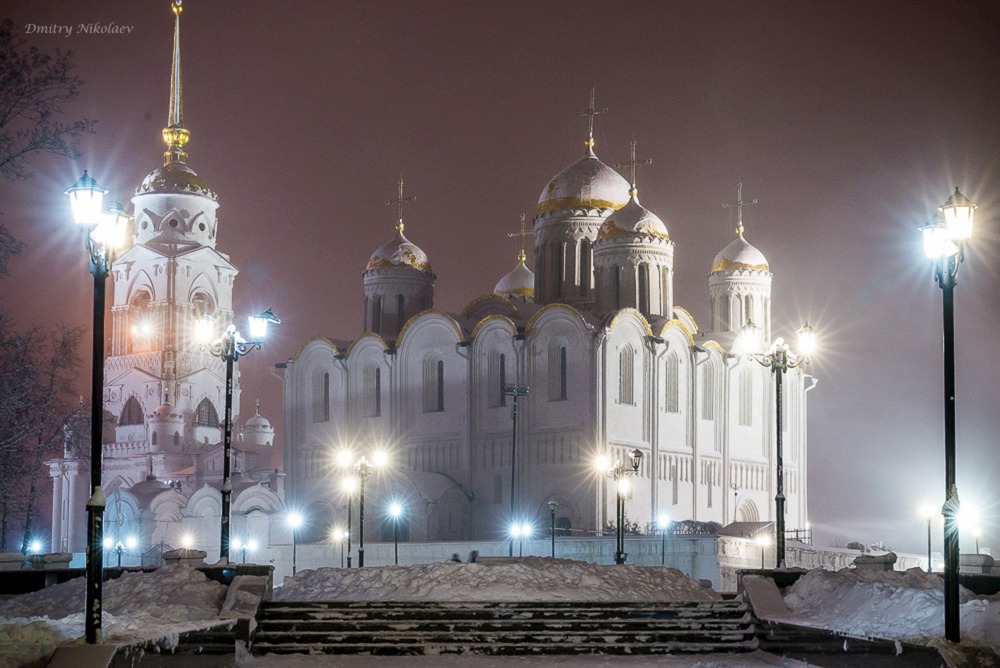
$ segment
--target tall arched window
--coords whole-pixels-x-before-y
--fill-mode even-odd
[[[399,294],[396,299],[396,327],[397,333],[401,331],[405,324],[405,295]]]
[[[665,411],[669,413],[679,413],[679,360],[676,353],[672,352],[666,356],[665,371],[665,402],[664,400]]]
[[[631,346],[627,345],[621,349],[619,359],[619,385],[618,404],[634,405],[634,359],[635,355]]]
[[[589,239],[583,238],[580,243],[579,254],[579,264],[580,296],[585,297],[589,295],[590,284],[592,279],[591,256],[592,258],[591,243]]]
[[[212,427],[217,428],[219,424],[218,414],[215,407],[209,399],[205,397],[197,406],[195,418],[195,424],[198,426]]]
[[[439,412],[444,411],[444,364],[442,360],[429,357],[424,360],[423,371],[423,412]]]
[[[370,366],[365,371],[365,415],[368,417],[381,417],[381,369],[376,366]]]
[[[548,349],[548,401],[559,401],[568,399],[568,383],[567,350],[565,340],[561,338],[550,342]]]
[[[739,382],[739,425],[744,426],[752,426],[752,404],[753,400],[752,389],[752,374],[750,368],[744,368],[740,371]]]
[[[649,272],[648,265],[644,263],[638,267],[638,298],[637,302],[638,310],[644,314],[650,314],[649,303]]]
[[[382,296],[373,296],[371,304],[370,331],[377,334],[381,334],[382,302]]]
[[[493,407],[498,407],[506,405],[506,396],[504,393],[504,387],[506,383],[506,355],[495,350],[490,352],[488,363],[487,382],[486,395],[488,399],[488,406]]]
[[[701,415],[702,419],[714,419],[714,402],[715,398],[714,381],[714,372],[710,363],[706,363],[702,369],[702,389]]]
[[[129,324],[128,339],[129,343],[128,348],[130,354],[152,350],[155,339],[156,325],[153,320],[153,316],[151,304],[152,296],[144,290],[136,293],[129,300],[128,314]]]
[[[313,422],[325,422],[330,420],[330,374],[326,372],[316,374],[314,383],[313,406]]]

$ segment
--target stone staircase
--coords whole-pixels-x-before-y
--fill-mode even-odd
[[[400,655],[472,654],[503,655],[590,654],[623,655],[754,651],[759,646],[750,611],[744,602],[736,600],[711,602],[631,603],[565,602],[262,602],[250,651],[254,654],[305,653]]]

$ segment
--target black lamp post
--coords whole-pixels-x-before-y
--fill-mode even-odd
[[[616,540],[615,563],[622,566],[628,557],[624,550],[624,512],[625,492],[627,488],[627,477],[637,475],[643,455],[639,449],[634,449],[628,453],[629,461],[629,467],[624,466],[620,459],[616,460],[613,465],[609,465],[609,460],[605,457],[598,458],[597,468],[615,482],[616,496]]]
[[[288,524],[292,532],[292,576],[296,575],[297,569],[297,532],[303,523],[303,517],[300,513],[292,511],[288,514],[287,519]]]
[[[403,508],[401,504],[396,501],[389,506],[389,513],[392,518],[393,522],[394,550],[394,564],[398,566],[398,527],[399,519],[403,512]]]
[[[335,528],[332,533],[332,537],[335,542],[339,543],[340,547],[340,568],[344,568],[344,541],[346,537],[344,529]]]
[[[550,500],[547,504],[550,510],[550,517],[551,521],[550,528],[551,550],[551,557],[555,558],[555,546],[556,524],[556,510],[559,504],[554,500]]]
[[[945,500],[942,510],[944,518],[944,566],[945,638],[953,642],[960,642],[959,591],[959,535],[957,517],[960,505],[955,478],[956,464],[954,322],[954,291],[959,267],[964,260],[964,245],[971,238],[974,212],[977,207],[957,189],[939,209],[945,222],[935,222],[922,227],[927,257],[932,260],[935,279],[942,290],[943,303],[944,391],[945,423]]]
[[[504,396],[512,396],[513,400],[511,408],[512,424],[511,476],[510,499],[510,521],[515,522],[516,496],[516,461],[517,439],[518,405],[518,396],[529,394],[529,387],[524,385],[510,384],[505,383],[502,387],[502,392]],[[512,535],[509,547],[509,556],[513,556],[513,537]]]
[[[87,503],[88,523],[86,565],[85,635],[88,645],[102,642],[103,570],[103,518],[106,502],[102,486],[102,446],[104,363],[104,328],[106,284],[116,249],[123,244],[129,218],[116,202],[106,211],[104,199],[107,192],[85,170],[82,177],[64,192],[69,196],[75,221],[85,232],[85,245],[88,252],[90,271],[94,277],[91,406],[91,442],[90,465],[91,472],[90,497]]]
[[[349,451],[342,451],[338,456],[338,464],[343,467],[350,465],[350,469],[359,486],[359,522],[358,545],[358,567],[364,567],[364,517],[365,495],[365,484],[368,477],[387,464],[389,455],[380,451],[373,454],[371,462],[365,456],[361,456],[351,464],[353,456]],[[348,567],[350,567],[350,555],[348,555]],[[350,536],[350,523],[348,529],[348,536]]]
[[[928,561],[927,572],[930,573],[933,571],[932,560],[932,522],[934,515],[934,511],[933,507],[929,505],[922,506],[922,515],[925,517],[927,525],[927,551]]]
[[[199,337],[211,354],[224,360],[226,367],[225,409],[223,442],[224,446],[223,461],[222,509],[220,543],[220,559],[228,562],[230,547],[230,530],[232,483],[231,474],[232,413],[234,381],[234,367],[239,358],[254,350],[259,350],[266,335],[268,323],[279,324],[280,320],[270,308],[262,313],[248,318],[250,336],[249,340],[244,339],[231,323],[219,339],[212,340],[214,323],[210,315],[203,316],[197,323]]]
[[[776,568],[782,568],[785,564],[785,499],[783,488],[783,381],[785,372],[789,369],[796,368],[808,362],[815,343],[815,330],[806,322],[798,331],[800,355],[796,356],[792,353],[783,338],[776,339],[767,353],[750,352],[746,355],[771,370],[775,380],[775,446],[776,492],[775,500],[776,512]],[[743,335],[749,335],[752,325],[748,325]]]
[[[668,515],[660,515],[658,522],[661,534],[661,566],[665,564],[665,535],[670,522]]]

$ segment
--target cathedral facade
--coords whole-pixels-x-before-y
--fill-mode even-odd
[[[510,523],[533,522],[536,536],[547,534],[551,516],[563,536],[594,536],[616,521],[617,483],[595,464],[602,457],[629,470],[623,491],[626,522],[653,531],[659,517],[717,523],[774,521],[777,470],[773,371],[735,350],[753,330],[758,351],[771,337],[771,273],[765,256],[744,238],[741,207],[735,238],[706,267],[711,318],[705,331],[673,299],[674,244],[662,220],[640,204],[635,185],[597,158],[591,134],[582,157],[557,175],[541,190],[534,222],[534,273],[526,267],[523,249],[514,269],[498,282],[493,293],[475,298],[458,314],[434,309],[435,279],[428,255],[405,236],[401,211],[395,237],[372,253],[363,274],[364,320],[357,335],[347,340],[321,338],[308,341],[284,367],[284,441],[288,502],[311,518],[310,540],[324,540],[331,526],[345,527],[358,498],[351,463],[384,452],[390,463],[367,476],[367,507],[382,527],[375,539],[393,540],[385,509],[393,502],[405,504],[405,537],[416,541],[505,540]],[[798,368],[783,374],[783,471],[787,528],[805,528],[807,521],[807,392],[816,381]],[[633,473],[629,455],[640,457]]]

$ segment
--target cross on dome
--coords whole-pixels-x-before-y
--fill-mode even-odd
[[[524,240],[526,236],[534,234],[534,231],[525,231],[525,213],[520,213],[520,232],[507,233],[508,238],[512,238],[516,236],[520,236],[520,251],[517,259],[521,262],[525,262],[526,258],[524,247]]]
[[[588,109],[584,111],[579,112],[578,116],[588,116],[588,139],[585,144],[591,149],[595,144],[593,135],[594,117],[608,112],[608,108],[603,108],[599,110],[595,108],[595,96],[596,86],[592,86],[590,94],[590,100]]]
[[[757,197],[749,201],[744,201],[742,198],[742,185],[741,181],[738,185],[737,201],[732,203],[723,203],[723,208],[727,208],[736,207],[737,211],[737,226],[736,231],[738,235],[742,235],[744,231],[742,212],[743,206],[754,205],[758,203]]]
[[[403,192],[404,182],[401,174],[398,183],[398,195],[396,199],[388,200],[385,201],[385,205],[390,206],[388,205],[397,204],[398,218],[396,228],[397,232],[403,232],[404,228],[403,217],[403,203],[409,201],[415,201],[415,196],[404,197]]]
[[[636,171],[637,167],[651,165],[653,160],[649,157],[643,161],[637,161],[635,155],[636,141],[634,138],[631,142],[631,146],[630,161],[622,163],[616,163],[616,168],[619,169],[626,167],[630,167],[630,181],[631,185],[630,196],[635,197],[637,193],[636,180]]]

